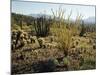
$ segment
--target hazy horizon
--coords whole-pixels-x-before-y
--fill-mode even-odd
[[[66,10],[65,14],[65,18],[68,18],[66,17],[70,14],[71,10],[72,12],[71,18],[74,19],[75,19],[78,14],[80,14],[84,17],[82,18],[85,19],[89,17],[95,17],[95,6],[80,5],[65,4],[61,4],[47,3],[36,2],[32,1],[34,2],[28,1],[12,1],[12,8],[11,12],[19,14],[27,15],[32,14],[38,14],[42,13],[40,14],[52,15],[52,11],[51,10],[52,8],[55,13],[57,9],[58,10],[61,5],[62,9]]]

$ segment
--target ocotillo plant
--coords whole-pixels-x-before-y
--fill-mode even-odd
[[[49,19],[46,18],[46,16],[42,16],[38,18],[34,21],[35,33],[36,31],[36,36],[39,36],[44,37],[48,35],[49,33],[50,24]]]
[[[65,9],[62,9],[61,5],[58,10],[57,9],[55,13],[53,9],[51,9],[53,16],[54,25],[56,25],[59,29],[63,23],[64,25],[65,13]]]

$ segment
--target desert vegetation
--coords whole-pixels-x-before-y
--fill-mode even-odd
[[[12,74],[31,73],[51,72],[60,71],[69,71],[80,70],[95,69],[96,67],[96,25],[92,25],[84,24],[84,21],[82,20],[82,16],[80,15],[77,16],[75,21],[71,21],[70,18],[72,11],[69,14],[68,18],[66,20],[65,17],[65,13],[66,11],[60,7],[55,13],[53,9],[49,10],[51,11],[53,16],[48,18],[44,15],[41,16],[36,18],[37,17],[28,16],[20,14],[12,13],[11,14],[11,55],[12,67],[11,65],[12,70]]]

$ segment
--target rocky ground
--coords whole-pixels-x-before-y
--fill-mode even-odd
[[[34,73],[47,72],[64,71],[74,70],[78,70],[83,69],[81,70],[88,69],[95,69],[96,51],[96,38],[94,33],[87,33],[82,37],[78,36],[74,36],[72,37],[72,41],[70,50],[68,50],[68,52],[67,56],[65,56],[64,51],[60,49],[58,45],[59,43],[56,42],[56,37],[54,36],[40,37],[36,37],[36,36],[31,34],[31,33],[20,31],[12,31],[12,42],[11,40],[12,46],[11,54],[12,62],[12,74],[29,73]]]

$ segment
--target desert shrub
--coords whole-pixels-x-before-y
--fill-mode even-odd
[[[39,73],[44,72],[51,72],[55,71],[56,66],[55,65],[54,61],[50,59],[45,61],[40,61],[37,63],[33,63],[33,65],[32,66],[35,72],[41,72]]]
[[[13,24],[11,28],[12,32],[14,30],[20,30],[21,29],[20,26],[19,26],[15,24],[14,25]]]
[[[65,15],[65,10],[60,7],[60,6],[58,10],[56,10],[56,12],[53,11],[53,9],[52,9],[52,13],[53,13],[53,23],[52,23],[52,27],[50,28],[50,31],[51,31],[52,35],[54,35],[55,37],[57,37],[55,40],[56,41],[59,43],[59,47],[61,50],[64,50],[65,55],[67,55],[67,51],[70,48],[71,38],[72,37],[72,34],[71,31],[68,28],[66,28],[65,20],[64,19],[65,19],[65,16],[64,16]],[[68,22],[70,18],[70,16],[68,17]],[[57,21],[57,20],[59,20]],[[59,22],[58,21],[59,21]],[[69,23],[69,22],[68,23]],[[69,25],[69,24],[68,25]]]
[[[82,47],[84,48],[81,54],[80,63],[80,69],[85,69],[83,70],[88,69],[95,69],[96,67],[96,54],[95,50],[91,50],[93,49],[88,46],[86,47],[87,46]],[[88,47],[90,48],[87,48]]]
[[[66,57],[64,57],[63,60],[64,65],[67,66],[71,63],[70,62],[68,58]]]
[[[56,65],[60,64],[58,63],[60,62],[56,59],[54,59],[55,66]]]
[[[63,26],[59,28],[52,28],[51,30],[53,35],[56,35],[54,36],[58,38],[55,40],[59,43],[59,47],[62,51],[63,49],[66,55],[67,55],[67,51],[70,47],[71,46],[71,42],[72,34],[70,30],[69,30],[65,28],[67,27]]]
[[[39,36],[44,37],[48,35],[49,33],[50,24],[48,19],[44,16],[40,16],[42,17],[37,18],[34,22],[35,31],[37,36]]]
[[[84,55],[84,64],[91,65],[94,69],[96,66],[96,56],[95,51],[92,51],[92,52],[88,50]],[[85,56],[85,54],[86,54],[86,55]]]
[[[83,70],[90,69],[95,69],[96,67],[96,63],[95,58],[91,58],[89,57],[85,59],[84,60],[84,61],[82,65],[81,67],[80,65],[80,69],[85,69]]]
[[[22,28],[22,30],[27,32],[32,31],[32,26],[30,25],[31,26],[23,25]]]
[[[73,36],[75,36],[79,35],[80,31],[78,28],[80,27],[75,24],[74,24],[70,26],[70,30],[71,30]]]
[[[86,32],[96,32],[96,25],[94,24],[86,24],[85,26]]]
[[[72,35],[78,35],[80,31],[80,24],[82,23],[80,23],[82,16],[81,15],[77,15],[76,18],[76,20],[74,21],[71,20],[72,11],[71,10],[66,20],[66,28],[70,29],[72,31]]]

